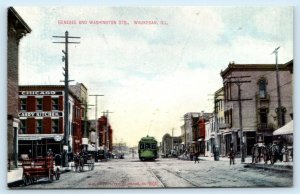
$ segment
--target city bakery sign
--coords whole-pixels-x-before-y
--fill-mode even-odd
[[[61,117],[63,116],[63,112],[59,111],[60,112],[21,112],[19,113],[19,117]]]

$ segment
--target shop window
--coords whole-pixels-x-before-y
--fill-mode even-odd
[[[52,127],[52,132],[53,134],[57,134],[59,131],[59,120],[57,119],[53,119],[51,123]]]
[[[21,98],[20,101],[20,110],[22,111],[26,111],[27,109],[27,98]]]
[[[52,110],[58,110],[59,109],[58,106],[59,108],[58,103],[58,98],[52,98]]]
[[[42,134],[43,132],[43,124],[42,119],[38,119],[37,121],[36,119],[36,133],[38,134]]]
[[[36,101],[36,110],[41,111],[43,110],[42,103],[43,103],[43,99],[41,98],[37,98]]]
[[[26,134],[27,132],[27,120],[23,119],[21,119],[20,122],[20,127],[19,134]]]

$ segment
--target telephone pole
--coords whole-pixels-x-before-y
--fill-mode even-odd
[[[95,140],[96,138],[95,142],[96,140],[95,145],[95,151],[97,155],[99,143],[99,135],[98,128],[97,113],[97,106],[98,108],[97,100],[99,96],[105,96],[103,95],[96,94],[94,95],[88,95],[90,96],[94,96],[95,98]],[[96,160],[98,161],[97,158]]]
[[[226,83],[235,83],[238,87],[238,99],[229,99],[229,101],[238,101],[239,111],[239,119],[240,137],[240,146],[241,158],[241,162],[245,162],[244,144],[243,126],[242,123],[242,106],[241,102],[244,101],[248,101],[253,99],[241,99],[241,85],[244,83],[249,83],[252,81],[248,80],[243,80],[241,79],[252,77],[250,76],[239,76],[237,77],[228,77],[229,81],[226,81]],[[231,79],[234,79],[234,81],[231,81]]]
[[[62,61],[65,62],[65,67],[62,69],[66,72],[62,74],[65,76],[64,84],[65,82],[64,91],[64,144],[63,148],[64,152],[62,153],[66,154],[69,151],[69,126],[69,106],[68,102],[69,86],[69,82],[72,80],[69,80],[68,59],[69,59],[68,54],[68,44],[78,44],[81,42],[70,42],[69,39],[71,38],[75,38],[79,39],[80,37],[70,37],[67,30],[65,33],[65,36],[52,36],[55,38],[64,38],[65,40],[66,41],[58,42],[52,42],[55,43],[61,43],[65,44],[65,50],[61,50],[64,54],[63,58],[62,56]],[[64,156],[64,158],[63,167],[68,166],[68,159],[67,155]]]
[[[277,114],[278,128],[280,128],[284,123],[283,124],[282,110],[281,101],[280,84],[279,73],[278,56],[278,51],[280,47],[278,47],[270,54],[275,54],[276,70],[276,74],[277,90],[277,95],[278,103]]]
[[[82,140],[82,144],[85,146],[86,152],[88,148],[87,146],[88,144],[88,140],[87,125],[87,115],[88,109],[91,109],[87,107],[91,106],[95,106],[93,105],[88,105],[86,100],[84,104],[83,104],[85,108],[84,115],[84,132]]]

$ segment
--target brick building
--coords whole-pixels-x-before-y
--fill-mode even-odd
[[[18,160],[17,155],[18,150],[17,149],[17,132],[19,127],[18,110],[18,96],[19,74],[18,61],[19,43],[22,37],[31,32],[30,28],[12,6],[8,8],[8,13],[7,17],[8,21],[7,26],[7,83],[7,100],[8,98],[7,105],[7,152],[8,156],[7,157],[9,161],[9,165],[11,166],[11,161],[14,161],[15,166]]]
[[[19,109],[20,127],[18,136],[19,140],[19,154],[30,154],[31,157],[40,156],[45,156],[48,149],[52,149],[53,153],[59,154],[63,152],[64,128],[64,86],[58,85],[32,85],[28,86],[19,86]],[[85,109],[80,100],[74,93],[70,91],[69,100],[69,132],[70,136],[68,137],[69,143],[69,152],[79,152],[83,134],[82,121],[82,113]]]
[[[229,147],[231,143],[233,147],[237,152],[240,152],[241,130],[239,126],[240,118],[239,114],[238,89],[238,83],[240,83],[241,99],[247,99],[241,101],[243,136],[244,150],[247,155],[251,154],[251,147],[258,142],[271,143],[273,138],[273,131],[278,128],[278,117],[277,113],[278,105],[278,98],[277,91],[278,87],[276,81],[276,65],[272,64],[238,64],[230,63],[224,71],[221,71],[221,75],[223,79],[224,87],[224,109],[225,123],[228,127],[222,132],[225,139],[226,147]],[[281,101],[283,125],[292,119],[290,115],[293,113],[292,93],[292,77],[288,67],[291,62],[284,64],[279,64],[279,75],[281,95],[279,97]]]
[[[112,151],[113,139],[113,130],[110,124],[108,118],[107,120],[107,116],[100,116],[102,117],[98,119],[98,123],[99,141],[99,145],[102,146],[110,151]]]

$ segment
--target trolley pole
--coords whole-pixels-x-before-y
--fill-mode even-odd
[[[64,157],[63,165],[64,167],[68,166],[68,160],[67,153],[69,150],[69,129],[70,131],[69,122],[69,104],[68,100],[69,96],[68,97],[69,91],[69,82],[73,80],[69,80],[68,59],[69,61],[68,52],[68,44],[78,44],[81,42],[71,42],[70,43],[69,38],[77,38],[79,39],[80,37],[70,37],[67,30],[65,33],[65,36],[52,36],[55,38],[63,38],[66,40],[62,42],[52,42],[55,43],[61,43],[65,44],[65,50],[63,50],[61,51],[65,54],[64,55],[61,60],[65,62],[65,67],[62,69],[66,72],[62,74],[65,76],[64,84],[65,82],[64,91],[64,138],[63,143],[64,141],[63,150],[63,155],[64,153],[63,159]]]

